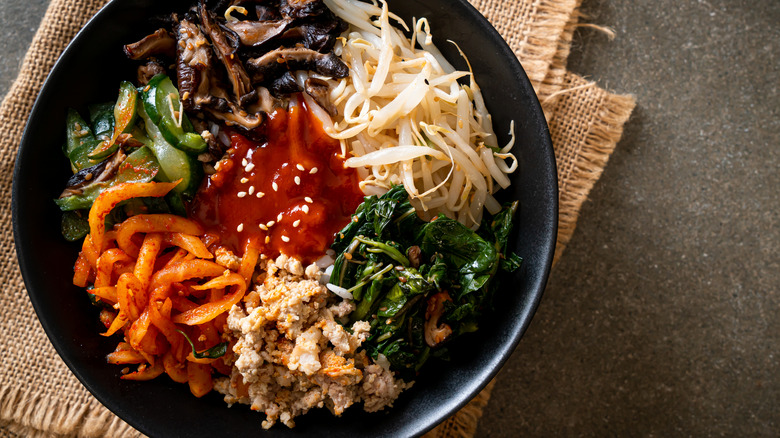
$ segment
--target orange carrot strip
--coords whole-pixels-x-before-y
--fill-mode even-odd
[[[150,325],[149,310],[148,306],[142,313],[132,324],[125,334],[126,339],[135,350],[139,352],[143,350],[141,347],[141,342],[147,334]],[[145,353],[152,354],[150,351],[144,351]]]
[[[240,267],[239,272],[248,285],[251,281],[251,278],[257,264],[260,253],[260,247],[255,238],[250,238],[246,243]]]
[[[231,286],[235,286],[235,290],[233,293],[226,295],[223,299],[216,302],[211,302],[201,305],[197,308],[186,311],[172,318],[175,323],[182,323],[188,325],[199,325],[211,320],[220,314],[227,311],[243,297],[247,287],[245,282],[242,276],[233,272],[226,274],[213,279],[201,286],[193,286],[193,289],[198,289],[221,288]]]
[[[144,293],[141,283],[133,274],[128,272],[121,275],[118,280],[116,290],[118,301],[120,305],[120,309],[128,315],[129,320],[134,321],[139,318],[143,307],[139,307],[136,300],[137,295]]]
[[[202,240],[206,247],[209,248],[216,244],[218,244],[220,240],[220,238],[219,234],[213,233],[207,233],[202,236]]]
[[[179,362],[174,358],[173,350],[169,350],[163,357],[163,365],[166,373],[170,376],[173,381],[180,383],[186,383],[188,380],[188,375],[186,365],[185,363]]]
[[[151,277],[154,271],[154,267],[157,257],[162,246],[163,235],[159,233],[150,233],[145,236],[134,267],[134,275],[139,281],[143,289],[147,290],[151,281]]]
[[[184,341],[183,336],[177,332],[177,328],[174,323],[170,320],[169,316],[171,311],[172,303],[170,299],[166,299],[159,310],[156,302],[150,302],[148,307],[151,323],[159,329],[159,330],[168,341],[172,349],[175,349],[175,346]]]
[[[175,282],[180,282],[195,278],[214,277],[222,274],[227,269],[217,264],[206,260],[197,259],[193,260],[185,260],[173,265],[169,265],[154,274],[150,286],[150,290],[154,290],[161,286],[169,286]]]
[[[121,376],[121,379],[129,380],[144,381],[153,379],[157,377],[162,374],[165,370],[162,361],[156,361],[155,365],[150,366],[146,366],[142,364],[137,371]]]
[[[91,270],[91,267],[89,261],[83,253],[79,255],[74,266],[73,284],[81,288],[85,288],[89,279],[89,275]]]
[[[90,265],[93,270],[97,270],[97,262],[99,255],[92,244],[91,236],[87,235],[84,240],[82,247],[82,251],[80,252],[80,256],[82,255],[86,258]]]
[[[184,312],[198,307],[198,304],[195,303],[186,298],[182,297],[177,297],[175,296],[170,298],[172,301],[174,309],[180,312]]]
[[[187,369],[188,381],[191,393],[197,397],[201,397],[211,391],[213,384],[211,376],[211,366],[192,362],[187,362]]]
[[[150,324],[147,329],[146,335],[142,338],[140,343],[142,351],[154,356],[158,356],[163,354],[169,350],[169,345],[164,337],[165,336],[160,336],[160,331],[154,326]]]
[[[220,343],[220,336],[218,332],[213,325],[211,321],[198,325],[202,334],[207,338],[204,342],[205,346],[205,350],[213,347]]]
[[[166,234],[165,241],[170,244],[185,249],[192,254],[199,258],[210,259],[214,257],[209,251],[203,241],[199,237],[189,234],[176,232]]]
[[[177,232],[198,235],[203,233],[202,227],[197,223],[191,220],[178,216],[170,214],[141,214],[129,218],[120,225],[117,231],[117,245],[132,256],[137,256],[139,251],[139,247],[133,240],[133,236],[137,233],[168,232]]]
[[[93,294],[99,298],[111,304],[114,304],[118,302],[118,299],[116,287],[110,286],[102,287],[94,288],[87,291]]]
[[[106,333],[102,333],[101,335],[106,337],[111,336],[119,330],[126,324],[128,320],[126,314],[120,311],[118,315],[114,319],[111,324]]]
[[[224,296],[224,288],[214,288],[209,291],[209,302],[213,302],[221,300]]]
[[[121,250],[116,248],[112,248],[107,250],[99,256],[97,263],[97,270],[95,283],[95,287],[99,287],[110,286],[111,280],[111,276],[115,264],[119,262],[132,262],[131,258]]]
[[[137,352],[133,350],[117,350],[107,355],[107,359],[108,363],[117,365],[122,364],[140,364],[146,362],[146,359],[142,355]]]
[[[153,182],[145,183],[124,183],[105,189],[95,200],[90,210],[88,218],[92,245],[97,252],[101,252],[104,244],[105,224],[105,218],[117,204],[125,200],[140,197],[160,197],[165,195],[178,184],[181,180],[170,183],[157,183]]]

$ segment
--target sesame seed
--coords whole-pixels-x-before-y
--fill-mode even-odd
[[[304,198],[307,203],[313,203],[313,201],[311,197],[306,197]]]
[[[237,230],[238,232],[242,232],[244,227],[243,223],[242,223],[238,225]]]
[[[305,171],[305,169],[301,164],[297,164],[296,166],[298,170],[303,171]]]
[[[301,181],[300,177],[299,176],[295,176],[294,180],[296,185],[300,185]]]
[[[281,238],[284,242],[288,242],[290,241],[289,237],[282,235]]]
[[[298,227],[300,223],[300,220],[296,220],[295,222],[294,220],[293,227]]]
[[[256,166],[252,163],[250,163],[244,167],[246,172],[250,172]]]
[[[241,191],[237,193],[237,196],[240,198],[242,198],[246,196],[247,194],[246,192],[242,191]]]
[[[255,190],[254,186],[250,186],[248,190],[248,194],[251,195],[253,194]]]
[[[243,184],[247,183],[249,181],[248,178],[244,177],[240,179],[240,182]]]
[[[264,192],[257,192],[256,197],[258,198],[262,198],[264,196]]]
[[[304,213],[308,214],[309,210],[309,206],[307,205],[303,205],[302,209]]]
[[[270,236],[266,236],[265,238],[265,242],[267,245],[270,241]]]
[[[263,225],[262,223],[258,225],[261,230],[267,231],[268,229],[268,228],[264,223]]]
[[[313,167],[310,171],[310,172],[308,173],[313,174],[317,173],[318,169],[317,167]]]
[[[281,221],[283,216],[282,213],[279,213],[277,216],[277,221],[281,222],[279,221]]]
[[[269,227],[273,226],[275,223],[275,221],[270,221],[266,223],[266,226]]]
[[[272,182],[272,188],[274,191],[278,191],[278,186],[276,182]]]
[[[246,159],[244,159],[246,158],[242,159],[242,166],[245,167],[246,167],[248,163]]]

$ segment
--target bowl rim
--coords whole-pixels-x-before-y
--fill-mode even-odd
[[[464,395],[451,410],[428,419],[424,428],[417,431],[416,435],[424,434],[458,411],[476,396],[497,374],[514,351],[534,316],[541,300],[550,273],[556,245],[559,206],[557,180],[557,168],[549,129],[540,104],[528,77],[514,53],[498,32],[480,12],[466,0],[449,0],[454,8],[460,8],[472,21],[473,25],[487,30],[491,42],[501,58],[508,60],[507,68],[511,70],[522,90],[534,97],[527,103],[531,108],[531,112],[540,117],[540,141],[535,147],[541,148],[552,173],[550,177],[555,182],[554,187],[545,187],[554,191],[549,212],[544,212],[554,218],[549,225],[549,237],[540,244],[543,270],[536,283],[526,291],[531,300],[519,329],[511,333],[511,339],[503,345],[500,356],[482,377],[486,377]],[[55,62],[40,89],[26,121],[14,164],[11,206],[16,255],[27,293],[41,325],[49,340],[62,360],[85,388],[104,406],[135,428],[152,437],[155,432],[146,428],[147,424],[134,421],[135,417],[127,412],[120,401],[109,397],[89,379],[84,370],[65,358],[63,352],[69,347],[67,343],[53,336],[54,327],[47,319],[42,317],[43,298],[28,288],[29,280],[35,273],[35,265],[28,262],[26,246],[17,244],[22,240],[21,226],[18,220],[20,189],[17,183],[21,171],[20,158],[28,141],[31,121],[43,111],[43,104],[40,97],[46,94],[49,89],[56,86],[57,79],[63,69],[63,60],[72,57],[81,39],[92,32],[93,28],[122,3],[129,3],[133,0],[112,0],[105,5],[81,28],[67,45]]]

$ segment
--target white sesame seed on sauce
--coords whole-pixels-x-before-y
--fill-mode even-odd
[[[274,221],[270,221],[266,223],[267,228],[268,227],[272,227],[276,222]]]
[[[313,174],[317,173],[318,169],[317,167],[313,167],[310,171],[310,172],[308,173]]]
[[[304,198],[307,203],[313,203],[313,202],[312,198],[307,196],[307,197]]]
[[[270,241],[270,236],[266,236],[265,238],[265,242],[267,245]]]
[[[276,182],[272,182],[272,188],[274,191],[278,191],[278,186]]]
[[[246,184],[249,181],[248,178],[244,177],[240,179],[240,181],[242,184]]]
[[[244,159],[246,158],[242,159],[242,166],[245,167],[246,167],[248,163],[246,159]]]
[[[302,210],[305,214],[308,214],[309,210],[309,206],[307,205],[303,205]]]
[[[258,192],[257,191],[256,196],[258,199],[263,197],[265,195],[264,192]]]
[[[282,235],[281,238],[284,242],[288,242],[290,241],[289,237]]]
[[[299,226],[301,221],[300,220],[296,220],[295,222],[294,220],[293,227],[297,227]]]
[[[255,165],[252,163],[250,163],[245,166],[245,171],[247,172],[251,172],[253,168],[254,170]]]
[[[240,198],[242,198],[246,196],[247,194],[246,192],[242,191],[241,191],[237,193],[237,196]]]
[[[296,185],[300,185],[301,181],[300,177],[299,176],[295,176],[294,180]]]
[[[254,192],[255,190],[254,186],[250,186],[247,193],[251,196]]]
[[[263,225],[262,223],[258,225],[261,230],[267,231],[268,229],[268,228],[264,223]]]
[[[277,216],[277,221],[281,222],[279,221],[281,221],[283,217],[282,213],[279,213]]]
[[[297,164],[296,166],[298,170],[303,171],[305,171],[304,165],[303,167],[301,164]]]
[[[238,232],[242,232],[244,227],[243,223],[242,223],[237,226],[237,230]]]

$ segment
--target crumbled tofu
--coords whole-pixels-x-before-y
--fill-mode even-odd
[[[246,295],[243,303],[232,307],[227,320],[228,332],[236,338],[232,376],[215,380],[215,389],[223,394],[227,404],[241,403],[265,414],[264,428],[271,428],[277,421],[293,428],[295,417],[306,413],[309,409],[326,407],[336,416],[355,403],[363,401],[365,411],[374,412],[388,406],[411,384],[395,378],[393,373],[373,363],[359,347],[369,335],[369,322],[358,321],[348,329],[335,320],[349,314],[356,307],[349,301],[341,300],[319,283],[322,272],[313,263],[304,269],[299,260],[282,255],[275,260],[261,259],[254,289]]]

